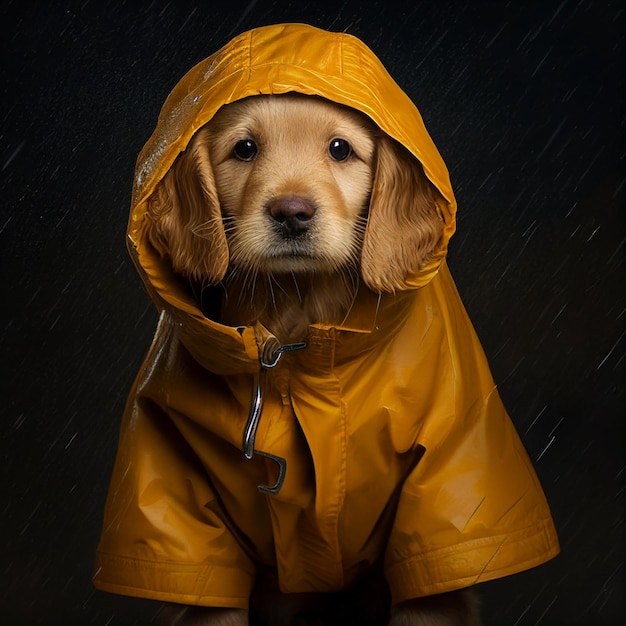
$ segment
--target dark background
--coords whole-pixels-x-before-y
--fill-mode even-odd
[[[243,29],[280,21],[305,21],[332,30],[348,30],[369,44],[418,106],[449,168],[460,205],[459,227],[450,251],[450,265],[487,353],[503,397],[534,462],[550,502],[562,543],[562,555],[548,565],[480,587],[488,625],[625,625],[624,523],[626,446],[623,433],[625,340],[624,195],[623,2],[592,0],[367,2],[267,1],[135,2],[22,0],[2,3],[2,118],[0,149],[1,358],[2,500],[1,623],[12,625],[123,625],[156,623],[157,604],[95,592],[89,582],[124,401],[155,326],[155,313],[126,254],[124,238],[135,157],[153,129],[161,103],[183,73]]]

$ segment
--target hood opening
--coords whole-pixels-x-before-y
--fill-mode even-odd
[[[390,76],[372,51],[361,41],[345,33],[333,33],[302,24],[281,24],[255,29],[239,35],[217,52],[195,66],[176,85],[163,106],[155,131],[142,150],[137,162],[128,235],[130,253],[150,293],[158,306],[177,310],[182,316],[204,317],[216,322],[219,318],[220,287],[211,287],[200,290],[183,285],[168,261],[155,250],[151,237],[152,222],[149,216],[149,205],[163,180],[180,154],[187,150],[194,135],[209,122],[220,109],[230,103],[259,95],[274,95],[295,93],[322,98],[357,111],[368,117],[380,131],[388,152],[402,160],[415,159],[437,192],[436,207],[444,223],[436,251],[423,267],[410,267],[402,281],[394,283],[384,272],[378,278],[366,273],[365,280],[375,290],[390,293],[415,290],[427,284],[437,273],[446,256],[448,241],[454,232],[456,205],[446,167],[425,128],[417,108]],[[378,268],[406,263],[403,255],[396,255],[392,262],[381,261],[380,254],[365,250],[364,256],[371,267]],[[375,228],[382,230],[390,219],[401,226],[408,219],[398,211],[379,216]],[[412,244],[392,236],[382,248],[410,249]],[[398,188],[410,183],[416,194],[421,186],[415,181],[403,181]],[[383,192],[374,188],[372,198]],[[371,210],[368,219],[370,223],[375,219]]]

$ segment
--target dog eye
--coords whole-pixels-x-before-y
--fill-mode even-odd
[[[335,138],[330,141],[329,147],[329,153],[332,158],[337,161],[343,161],[347,159],[352,153],[352,147],[348,141],[340,138]]]
[[[257,152],[257,145],[253,140],[249,139],[244,139],[237,142],[234,147],[233,152],[235,156],[239,159],[243,161],[250,161],[256,156]]]

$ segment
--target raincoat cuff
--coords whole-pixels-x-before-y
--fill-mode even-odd
[[[235,568],[208,566],[204,564],[163,563],[99,553],[97,559],[93,583],[96,588],[102,591],[135,597],[182,604],[215,607],[248,609],[248,603],[254,579],[254,573]]]
[[[491,580],[504,577],[533,568],[555,557],[559,552],[559,544],[552,521],[550,519],[540,522],[535,526],[514,532],[469,541],[409,557],[405,560],[387,567],[386,576],[391,589],[393,604],[416,598],[453,591]],[[520,555],[533,555],[527,559],[521,559]]]

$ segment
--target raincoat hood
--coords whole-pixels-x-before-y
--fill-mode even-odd
[[[406,289],[421,287],[431,280],[445,258],[449,240],[455,229],[456,204],[447,169],[425,127],[417,108],[390,76],[375,55],[359,39],[343,33],[330,33],[309,26],[289,24],[260,28],[240,35],[219,51],[192,68],[175,87],[163,106],[156,129],[139,156],[136,169],[128,240],[131,254],[149,288],[156,288],[159,296],[179,307],[179,294],[172,292],[168,266],[156,256],[148,242],[148,234],[151,224],[146,215],[148,200],[179,154],[186,148],[194,133],[211,119],[221,106],[250,96],[291,93],[320,96],[364,113],[383,131],[407,148],[422,165],[426,175],[444,198],[439,204],[445,221],[442,239],[430,262],[405,280]]]
[[[153,345],[136,380],[127,405],[99,551],[95,585],[104,590],[183,603],[245,607],[258,567],[275,569],[284,592],[329,591],[344,588],[372,567],[383,567],[395,601],[454,589],[537,565],[555,555],[559,549],[550,514],[533,469],[498,396],[484,356],[445,264],[448,242],[455,229],[456,204],[446,168],[416,108],[367,47],[354,36],[289,23],[259,28],[241,35],[185,74],[165,102],[155,131],[138,157],[128,235],[129,252],[162,316]],[[206,317],[184,283],[150,245],[147,206],[153,191],[196,132],[224,105],[249,96],[291,93],[320,96],[363,112],[384,132],[410,150],[441,195],[445,229],[438,250],[427,265],[406,279],[404,292],[381,296],[362,287],[350,315],[340,327],[312,326],[306,348],[284,354],[277,365],[260,362],[260,349],[269,334],[261,325],[231,328]]]

